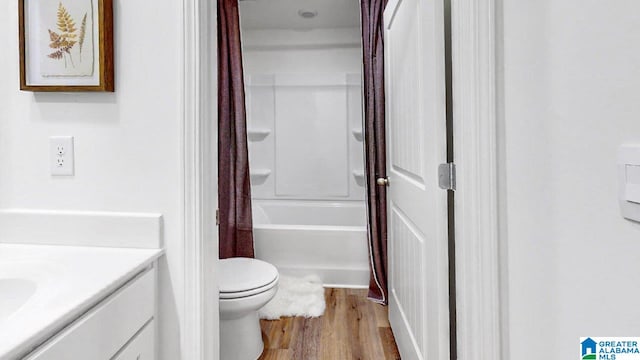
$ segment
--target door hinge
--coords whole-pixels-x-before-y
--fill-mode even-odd
[[[438,168],[438,181],[440,189],[449,190],[456,190],[456,167],[454,163],[446,163],[444,164],[440,164]]]
[[[219,209],[216,209],[215,217],[216,219],[216,225],[220,225],[220,218]]]

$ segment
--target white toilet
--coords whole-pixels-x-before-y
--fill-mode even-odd
[[[231,258],[220,260],[220,338],[221,342],[220,347],[221,360],[253,360],[258,359],[264,348],[258,314],[258,310],[269,302],[276,294],[279,277],[278,270],[272,265],[261,260],[246,258]]]

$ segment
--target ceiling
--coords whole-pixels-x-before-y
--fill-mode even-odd
[[[241,24],[243,29],[303,29],[326,28],[351,28],[360,26],[359,0],[240,0],[240,9]],[[310,19],[304,19],[297,13],[301,10],[317,11],[317,17]]]

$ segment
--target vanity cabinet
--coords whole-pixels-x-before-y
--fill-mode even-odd
[[[27,360],[155,360],[156,267],[150,267],[129,281],[119,289],[96,305],[23,359]]]
[[[152,322],[148,324],[133,338],[131,342],[124,347],[112,360],[151,360],[155,359],[155,326]]]

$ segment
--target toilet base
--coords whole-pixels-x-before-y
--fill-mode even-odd
[[[254,360],[260,357],[264,348],[258,314],[256,310],[242,317],[233,319],[221,319],[220,326],[220,341],[221,339],[220,349],[221,359],[228,360]]]

